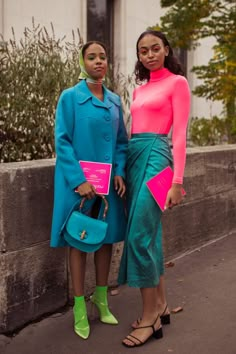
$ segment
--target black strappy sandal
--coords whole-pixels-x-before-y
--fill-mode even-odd
[[[167,304],[162,314],[163,315],[160,315],[161,324],[164,325],[170,324],[170,312],[169,314],[165,314],[166,311],[168,307],[168,304]],[[137,325],[139,325],[142,319],[143,318],[138,318],[136,321]],[[135,327],[131,326],[133,329],[137,329],[139,327]]]
[[[133,343],[133,345],[129,345],[123,341],[122,344],[127,347],[130,348],[131,348],[143,345],[144,344],[152,337],[153,337],[156,339],[161,339],[163,336],[162,327],[159,327],[156,331],[155,326],[155,325],[159,317],[159,313],[156,319],[152,325],[139,327],[134,330],[148,328],[152,328],[153,332],[147,339],[143,342],[138,338],[130,334],[124,339],[126,339],[132,343]],[[132,338],[139,342],[138,343],[133,340],[132,339]]]
[[[162,326],[163,325],[171,324],[170,323],[170,313],[166,314],[165,313],[168,307],[168,304],[167,304],[161,316],[160,317]]]

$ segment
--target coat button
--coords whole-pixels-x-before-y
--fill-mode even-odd
[[[104,135],[106,136],[104,137],[106,141],[110,141],[111,139],[112,138],[108,135]]]
[[[111,117],[109,116],[105,116],[105,120],[108,121],[112,120],[111,119]]]
[[[105,159],[106,161],[110,159],[110,156],[109,155],[105,155]]]

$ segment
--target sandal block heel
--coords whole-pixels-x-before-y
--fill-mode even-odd
[[[170,314],[168,314],[160,316],[162,325],[165,325],[170,324]]]
[[[162,327],[159,328],[159,329],[154,332],[152,336],[156,339],[160,339],[164,336],[163,335]]]

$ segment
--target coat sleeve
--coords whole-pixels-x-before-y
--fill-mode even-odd
[[[57,163],[60,167],[63,172],[64,177],[72,190],[76,188],[79,185],[86,181],[84,174],[76,156],[73,147],[73,141],[74,119],[73,92],[73,88],[63,91],[59,99],[56,111],[55,134],[55,141],[56,159]]]
[[[125,172],[127,153],[127,149],[128,139],[127,132],[125,126],[123,116],[122,107],[120,104],[119,113],[119,126],[117,136],[116,149],[115,154],[114,169],[115,175],[124,177],[125,179]]]

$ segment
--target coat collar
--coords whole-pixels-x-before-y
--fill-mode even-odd
[[[82,80],[76,85],[74,87],[75,92],[76,96],[76,100],[78,104],[82,104],[89,100],[90,98],[92,101],[93,105],[107,108],[111,108],[113,104],[120,106],[121,104],[119,96],[115,94],[109,90],[103,85],[104,95],[104,101],[101,101],[94,96],[89,89],[87,85],[86,80]]]

